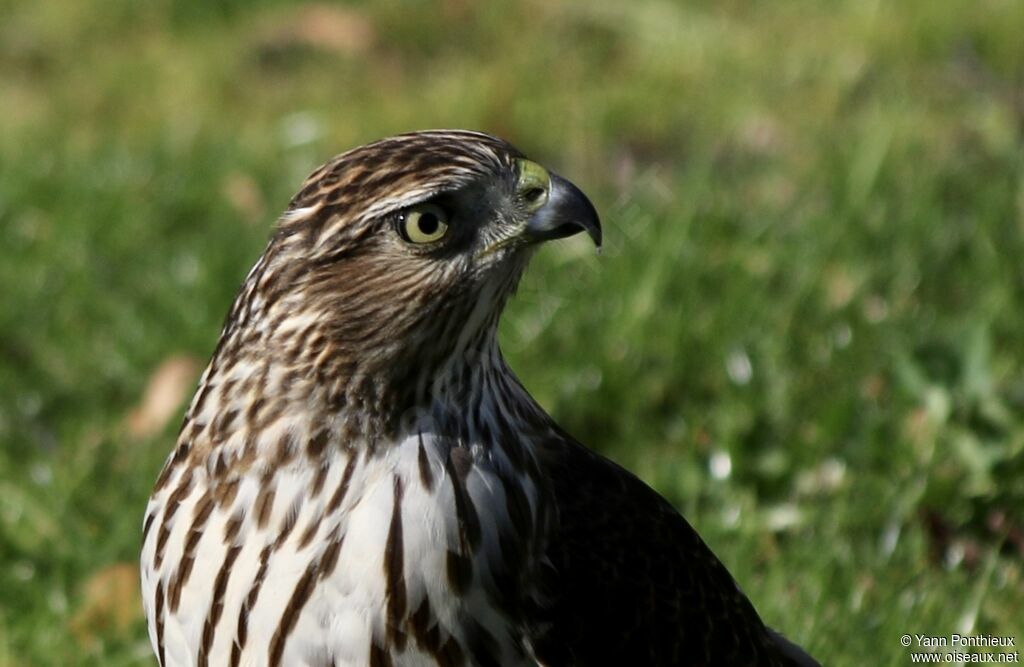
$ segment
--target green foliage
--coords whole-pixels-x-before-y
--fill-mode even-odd
[[[580,439],[631,467],[679,506],[733,571],[766,619],[830,664],[907,664],[899,635],[986,632],[1024,637],[1024,347],[1024,39],[1024,4],[1013,0],[872,2],[581,2],[469,3],[460,1],[293,6],[283,2],[85,2],[5,3],[0,33],[0,614],[0,664],[151,664],[143,624],[82,624],[94,572],[136,558],[145,498],[173,438],[173,421],[157,437],[131,438],[122,424],[155,368],[170,355],[208,356],[233,294],[301,178],[333,153],[394,132],[431,127],[468,127],[499,133],[579,184],[599,204],[608,247],[596,258],[580,238],[540,252],[503,324],[503,345],[523,383]]]

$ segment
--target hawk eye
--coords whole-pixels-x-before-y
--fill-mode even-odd
[[[434,242],[444,237],[448,230],[448,213],[438,205],[426,203],[411,207],[405,213],[399,222],[399,232],[406,241],[416,244],[425,244]]]

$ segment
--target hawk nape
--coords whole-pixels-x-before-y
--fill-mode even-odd
[[[392,137],[342,154],[313,173],[295,196],[238,295],[148,505],[143,527],[142,586],[150,638],[161,665],[760,665],[815,664],[801,650],[766,627],[728,572],[679,513],[635,476],[575,442],[532,399],[505,363],[495,339],[499,316],[538,244],[582,231],[601,244],[599,216],[580,190],[495,137],[466,131],[431,131]]]

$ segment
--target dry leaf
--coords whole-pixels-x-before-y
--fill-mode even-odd
[[[738,127],[738,143],[745,150],[757,155],[772,155],[778,153],[784,143],[782,127],[773,116],[759,114],[748,118]]]
[[[300,8],[289,17],[280,20],[264,41],[264,50],[279,51],[300,46],[343,55],[355,55],[364,53],[370,49],[376,40],[376,32],[370,19],[363,13],[355,9],[323,4],[312,4]]]
[[[194,387],[200,366],[198,360],[190,356],[179,355],[167,359],[152,373],[140,402],[126,417],[125,426],[129,435],[138,439],[149,438],[161,432],[170,420],[176,416],[189,391]]]
[[[83,586],[78,607],[70,622],[71,633],[83,647],[98,641],[101,635],[126,635],[142,617],[142,608],[140,599],[138,566],[133,563],[117,563],[101,569],[90,576]]]
[[[833,310],[839,310],[846,307],[852,300],[860,287],[862,280],[845,266],[840,264],[832,264],[826,268],[823,278],[827,305]]]
[[[221,190],[223,195],[228,202],[244,219],[252,224],[262,223],[262,218],[266,208],[263,194],[252,177],[239,171],[230,174],[224,179]]]

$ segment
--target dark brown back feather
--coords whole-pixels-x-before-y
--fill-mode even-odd
[[[541,455],[557,506],[558,521],[547,552],[556,572],[555,603],[550,610],[549,627],[534,645],[540,660],[548,665],[796,665],[783,652],[733,578],[688,522],[664,499],[628,471],[589,450],[568,436],[548,443]]]

